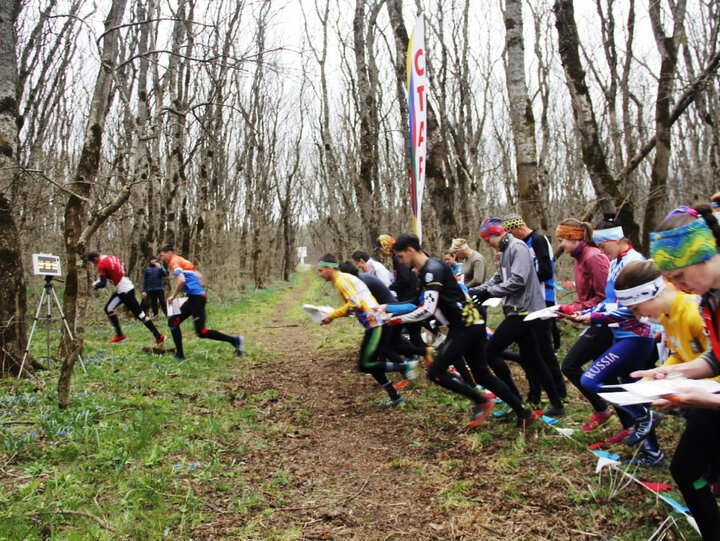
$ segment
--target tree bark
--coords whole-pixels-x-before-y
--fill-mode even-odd
[[[122,21],[126,0],[113,0],[111,7],[105,22],[102,51],[102,63],[95,83],[81,155],[73,180],[68,187],[74,193],[68,199],[65,209],[64,237],[67,260],[66,288],[64,298],[64,310],[67,321],[74,334],[74,340],[64,337],[64,357],[58,384],[59,404],[61,408],[69,408],[69,395],[72,373],[76,360],[83,350],[84,334],[84,319],[89,279],[87,273],[83,284],[80,277],[81,270],[86,268],[87,237],[81,239],[87,210],[87,199],[98,174],[102,141],[106,118],[112,101],[113,77],[119,46],[119,32],[116,28]]]
[[[543,222],[542,202],[538,180],[537,156],[535,134],[535,121],[525,78],[525,52],[523,30],[522,0],[505,0],[504,20],[506,31],[505,48],[506,56],[505,69],[511,121],[515,151],[518,197],[521,215],[534,228],[540,227]]]

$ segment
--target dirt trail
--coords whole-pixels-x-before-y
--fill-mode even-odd
[[[579,538],[569,533],[570,523],[557,528],[555,493],[568,490],[565,479],[545,479],[538,474],[537,486],[510,487],[517,492],[510,500],[492,477],[492,462],[498,458],[493,440],[481,443],[462,431],[466,414],[439,403],[417,407],[412,400],[421,390],[407,392],[408,406],[395,410],[381,410],[372,404],[385,396],[372,379],[355,371],[356,350],[342,351],[331,347],[317,349],[305,324],[285,326],[288,310],[298,310],[297,301],[291,299],[279,306],[269,326],[274,327],[276,359],[262,362],[241,384],[246,396],[275,388],[279,396],[261,402],[259,422],[285,424],[289,430],[269,434],[266,448],[237,457],[246,464],[246,482],[259,487],[281,472],[290,480],[281,490],[281,502],[267,494],[267,505],[252,515],[219,515],[211,528],[202,533],[217,538],[230,537],[251,520],[257,524],[258,538],[274,537],[279,531],[294,530],[303,539],[347,539],[370,540],[403,539],[556,539]],[[507,426],[508,438],[513,441],[517,433]],[[304,288],[312,277],[304,273]],[[543,517],[536,513],[543,506]],[[524,468],[522,459],[516,467]]]

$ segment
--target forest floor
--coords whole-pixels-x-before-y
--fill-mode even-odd
[[[359,540],[420,539],[648,539],[669,515],[679,521],[666,539],[694,538],[684,520],[650,492],[609,469],[595,475],[596,458],[586,447],[619,429],[615,418],[595,434],[581,434],[579,428],[591,412],[573,391],[568,415],[558,426],[577,429],[571,440],[541,422],[522,433],[514,424],[490,420],[474,432],[465,432],[469,404],[422,379],[413,390],[403,391],[408,403],[402,408],[382,411],[376,405],[385,395],[370,377],[356,372],[355,357],[363,329],[348,318],[323,327],[312,323],[300,310],[301,303],[338,305],[335,293],[309,273],[300,273],[293,283],[254,295],[238,304],[224,305],[211,311],[210,328],[242,330],[249,352],[241,359],[232,358],[229,345],[191,339],[191,326],[186,328],[188,362],[142,353],[137,345],[147,332],[139,325],[124,324],[139,341],[114,349],[104,343],[110,330],[99,325],[86,354],[87,376],[78,368],[75,377],[73,407],[63,412],[54,407],[54,375],[46,373],[34,382],[0,382],[0,539],[166,538],[175,539],[355,539]],[[661,428],[661,440],[669,455],[683,423],[672,417]],[[643,480],[673,484],[666,468],[628,471]],[[608,450],[629,458],[632,451],[616,445]],[[675,489],[669,496],[682,501]]]

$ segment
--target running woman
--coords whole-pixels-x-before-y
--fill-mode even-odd
[[[390,324],[403,324],[422,321],[434,316],[448,325],[449,331],[442,348],[428,368],[427,374],[430,381],[468,398],[474,403],[472,419],[466,428],[478,427],[487,417],[494,406],[494,401],[486,398],[471,385],[453,376],[448,370],[450,365],[458,366],[464,360],[470,368],[476,383],[488,389],[511,406],[518,416],[518,426],[524,428],[534,423],[539,416],[523,406],[519,398],[498,378],[490,372],[485,357],[486,334],[478,312],[469,296],[462,291],[450,268],[441,261],[428,257],[421,247],[418,237],[412,234],[403,234],[394,242],[394,252],[401,263],[417,270],[424,289],[423,304],[411,312],[389,318]]]
[[[386,390],[389,398],[378,406],[383,407],[395,407],[404,404],[404,398],[398,394],[385,372],[401,372],[410,381],[415,380],[417,361],[393,362],[380,360],[380,356],[386,349],[385,341],[388,336],[384,331],[384,323],[370,312],[379,305],[363,281],[353,275],[341,272],[337,260],[334,255],[327,253],[318,261],[316,271],[319,277],[333,284],[345,304],[328,314],[320,323],[327,326],[335,319],[353,314],[365,329],[358,359],[358,367],[361,372],[371,374],[380,386]]]
[[[605,300],[593,307],[572,317],[574,321],[592,325],[609,325],[613,336],[612,345],[598,357],[582,376],[581,385],[587,392],[596,394],[602,390],[602,385],[634,381],[629,373],[645,367],[655,348],[650,325],[639,321],[628,308],[618,302],[615,289],[615,279],[624,266],[633,261],[645,261],[644,257],[633,248],[612,215],[606,214],[605,218],[598,224],[593,236],[594,241],[611,261],[605,291]],[[657,442],[655,428],[663,417],[642,404],[615,408],[623,428],[611,441],[615,441],[625,436],[630,428],[635,428],[624,441],[628,446],[643,442],[643,451],[630,463],[645,466],[664,465],[664,458]],[[593,418],[607,419],[612,410],[608,409]],[[585,425],[583,429],[592,428]]]
[[[122,331],[119,319],[114,309],[122,302],[150,331],[154,336],[156,345],[160,345],[164,342],[166,337],[158,332],[154,324],[137,302],[133,283],[125,274],[125,266],[119,257],[112,255],[103,255],[96,251],[90,251],[87,256],[89,261],[96,265],[100,278],[93,283],[93,289],[100,289],[105,287],[108,279],[113,283],[116,289],[106,304],[104,309],[115,330],[115,336],[108,342],[117,343],[125,341],[126,337]]]
[[[175,276],[175,287],[172,294],[167,299],[167,303],[171,304],[176,297],[183,291],[187,297],[187,301],[180,307],[180,313],[169,317],[168,322],[176,349],[175,358],[180,359],[185,359],[180,326],[183,321],[192,315],[195,333],[200,338],[227,342],[234,347],[237,356],[241,356],[244,352],[244,344],[243,337],[239,335],[231,336],[206,327],[206,317],[205,308],[207,300],[207,295],[201,283],[201,276],[191,262],[176,254],[173,245],[166,245],[160,251],[160,255],[163,262]]]
[[[635,372],[631,376],[659,379],[677,375],[692,378],[706,378],[720,375],[720,255],[717,250],[720,245],[720,228],[709,205],[700,205],[694,208],[681,207],[670,213],[655,232],[650,234],[650,249],[654,264],[681,291],[702,295],[701,310],[710,339],[710,349],[694,361]],[[708,466],[716,462],[720,452],[720,397],[699,389],[688,389],[677,393],[671,400],[658,400],[654,406],[695,408],[687,416],[687,426],[681,437],[671,463],[670,470],[699,528],[704,541],[720,540],[720,511],[705,476]]]

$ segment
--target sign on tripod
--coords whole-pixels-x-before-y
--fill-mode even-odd
[[[61,276],[61,268],[60,257],[49,254],[32,254],[34,275]]]

